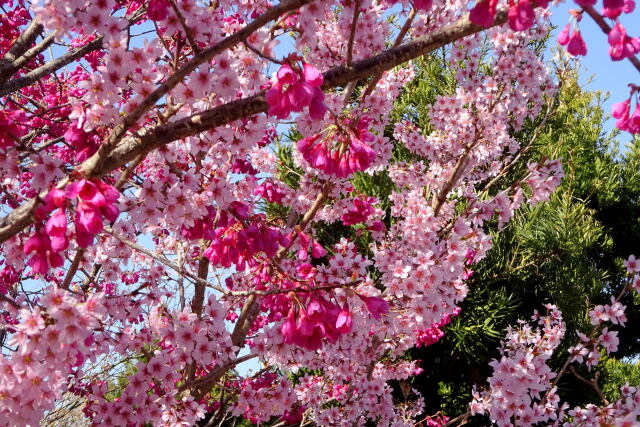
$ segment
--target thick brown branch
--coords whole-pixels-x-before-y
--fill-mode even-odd
[[[37,20],[32,20],[23,33],[16,39],[11,47],[0,61],[0,82],[3,82],[11,76],[6,74],[8,74],[17,58],[23,55],[35,41],[42,32],[44,28]]]
[[[178,389],[178,391],[182,391],[192,387],[205,385],[214,383],[228,370],[241,363],[246,361],[257,357],[257,354],[247,354],[247,355],[239,357],[219,367],[213,369],[210,373],[205,376],[196,379],[192,381],[182,385]]]
[[[37,45],[29,49],[20,56],[9,65],[7,66],[5,70],[0,71],[0,84],[4,83],[31,60],[50,46],[54,41],[56,33],[52,32]]]
[[[192,311],[200,317],[203,310],[205,291],[205,285],[201,282],[196,282],[195,284],[194,295],[192,303]],[[197,277],[205,281],[207,280],[209,267],[209,260],[201,254],[205,251],[208,242],[202,239],[200,246],[200,257],[198,263],[198,270]]]
[[[179,69],[142,101],[136,109],[126,116],[122,123],[116,126],[98,152],[85,162],[82,169],[85,173],[93,174],[95,169],[103,169],[102,163],[115,144],[119,142],[128,130],[151,108],[165,95],[182,81],[200,65],[211,60],[215,56],[243,41],[249,36],[269,22],[292,10],[297,9],[304,5],[312,2],[314,0],[285,0],[271,8],[240,30],[212,46],[199,52],[188,62]]]
[[[61,288],[68,290],[72,280],[79,267],[80,263],[81,262],[85,252],[85,248],[79,248],[65,277],[61,286]]]
[[[146,154],[154,149],[172,142],[231,122],[269,110],[263,91],[255,95],[225,104],[153,129],[139,139],[131,137],[117,146],[100,167],[95,167],[90,159],[82,165],[82,173],[94,177],[100,177],[127,162],[139,154]],[[343,86],[351,81],[381,73],[405,62],[431,52],[443,46],[475,32],[480,32],[482,28],[464,19],[459,22],[429,35],[388,50],[378,55],[356,62],[350,67],[340,66],[325,72],[323,89],[328,90],[338,86]],[[506,21],[506,13],[502,11],[496,15],[496,26]]]

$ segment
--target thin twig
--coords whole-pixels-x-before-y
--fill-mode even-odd
[[[183,269],[166,259],[156,254],[116,233],[111,229],[107,227],[104,232],[106,232],[126,245],[142,253],[151,257],[166,266],[181,274],[185,275],[191,279],[210,287],[224,294],[229,294],[228,290],[200,278]]]
[[[183,15],[177,5],[175,0],[169,0],[169,2],[178,19],[182,26],[190,45],[192,49],[195,53],[199,53],[201,49],[199,48],[190,28],[188,27],[185,19]]]
[[[355,0],[354,9],[349,38],[347,46],[347,56],[346,60],[347,66],[351,66],[352,62],[353,54],[353,48],[356,32],[357,26],[357,22],[359,18],[360,12],[360,8],[361,0]]]
[[[67,273],[61,286],[63,289],[68,290],[71,282],[74,276],[77,271],[81,261],[84,255],[85,249],[83,248],[79,248],[76,253],[71,265]]]

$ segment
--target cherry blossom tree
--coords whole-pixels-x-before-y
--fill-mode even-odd
[[[521,205],[544,203],[564,176],[558,159],[527,164],[527,174],[513,185],[486,193],[518,158],[520,144],[512,135],[544,110],[557,86],[534,47],[549,34],[548,1],[437,1],[311,0],[198,2],[189,0],[3,2],[0,71],[0,160],[2,164],[1,283],[0,424],[36,425],[73,394],[91,423],[110,425],[191,425],[205,418],[220,425],[231,415],[257,423],[351,425],[373,420],[381,425],[411,425],[422,412],[421,396],[410,392],[402,399],[395,398],[388,381],[410,378],[421,368],[403,357],[406,349],[432,341],[434,332],[460,311],[470,267],[492,247],[485,223],[506,224]],[[566,412],[578,423],[599,418],[628,420],[637,415],[636,394],[630,387],[612,408],[575,408],[568,412],[555,397],[553,379],[562,375],[545,369],[546,358],[564,334],[561,314],[552,306],[536,318],[538,325],[511,330],[489,389],[476,393],[469,413],[486,412],[498,424],[560,420]],[[455,90],[431,104],[429,133],[407,120],[390,121],[392,104],[414,75],[411,60],[443,48],[455,76]],[[604,1],[602,14],[588,1],[579,1],[574,21],[587,14],[608,34],[612,60],[629,59],[639,70],[640,39],[629,36],[617,17],[633,10],[633,1]],[[593,311],[594,327],[567,360],[596,364],[598,348],[615,351],[616,335],[601,327],[607,322],[624,323],[624,307],[616,300]],[[376,197],[355,191],[352,181],[363,174],[388,177],[393,188],[386,207]],[[631,97],[613,108],[620,129],[636,134],[640,128],[637,86],[631,86]],[[323,244],[316,231],[319,224],[335,224],[355,229],[368,240],[346,239]],[[272,150],[292,128],[300,136],[289,144],[293,164],[280,163]],[[577,27],[559,35],[571,55],[584,54],[586,48]],[[517,365],[524,371],[517,392],[505,393],[505,376]],[[261,369],[253,375],[230,376],[235,366],[256,358]],[[415,156],[407,163],[394,160],[392,137]],[[639,287],[637,259],[626,260],[630,289]],[[264,205],[278,205],[282,215],[268,215]]]

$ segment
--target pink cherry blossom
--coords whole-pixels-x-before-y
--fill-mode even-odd
[[[640,272],[640,260],[636,259],[634,255],[630,255],[627,260],[623,261],[623,263],[629,274],[632,274]]]

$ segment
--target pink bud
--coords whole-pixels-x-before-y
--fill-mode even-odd
[[[567,24],[564,28],[558,35],[558,36],[557,40],[559,44],[564,46],[568,44],[570,39],[570,24]]]
[[[582,55],[582,56],[586,55],[587,51],[586,45],[584,41],[581,36],[580,30],[574,30],[567,46],[567,50],[571,55],[578,56]]]

